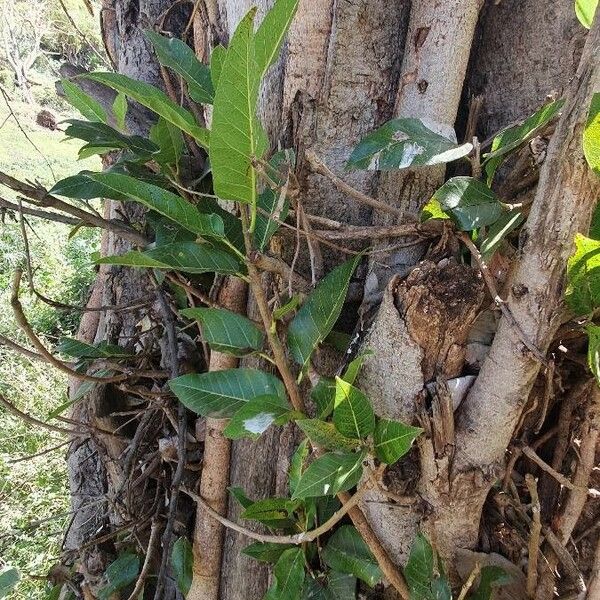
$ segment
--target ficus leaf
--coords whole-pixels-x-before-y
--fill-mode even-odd
[[[133,100],[153,111],[192,137],[203,147],[208,148],[209,142],[209,133],[205,128],[198,126],[192,114],[174,102],[163,92],[150,84],[132,79],[119,73],[110,73],[97,72],[84,75],[89,79],[105,85],[128,96]]]
[[[209,68],[198,60],[193,50],[181,40],[174,37],[168,38],[148,29],[145,33],[151,42],[161,64],[171,69],[185,80],[188,86],[188,92],[193,101],[199,103],[212,103],[214,95],[214,90]]]
[[[306,365],[315,347],[324,340],[332,329],[341,312],[352,275],[363,255],[358,255],[337,267],[323,278],[293,319],[288,329],[287,341],[293,359],[302,366]]]
[[[305,576],[304,564],[305,560],[302,548],[292,548],[284,551],[278,560],[274,568],[274,574],[275,582],[272,587],[268,590],[264,600],[300,600]]]
[[[78,86],[72,82],[66,79],[61,79],[61,85],[68,102],[82,114],[82,116],[90,121],[107,122],[107,116],[105,111],[98,101],[93,98],[85,92]]]
[[[262,349],[264,342],[264,335],[254,323],[247,318],[234,312],[225,309],[209,308],[192,308],[181,311],[182,315],[199,321],[202,326],[203,337],[212,349],[217,351],[240,356]]]
[[[218,418],[230,418],[248,401],[261,396],[275,396],[285,400],[286,396],[284,387],[280,380],[268,373],[251,368],[239,368],[220,371],[184,375],[169,381],[170,388],[186,407],[200,415]]]
[[[120,92],[118,92],[116,97],[112,105],[112,110],[116,125],[120,130],[125,130],[125,123],[128,106],[126,95]]]
[[[598,4],[598,0],[575,0],[575,10],[577,17],[582,25],[587,29],[590,29],[593,23],[595,14]]]
[[[435,560],[434,551],[430,543],[422,534],[418,533],[413,543],[407,564],[404,569],[404,574],[409,587],[411,600],[451,600],[452,596],[447,579],[441,569],[436,570],[436,564],[440,560]]]
[[[173,568],[178,589],[186,597],[191,587],[193,576],[193,551],[192,546],[186,537],[180,537],[173,545],[171,556],[171,564]]]
[[[294,547],[294,546],[287,544],[283,544],[263,542],[255,542],[246,547],[242,551],[243,553],[259,561],[269,563],[276,563],[283,552]]]
[[[159,153],[154,156],[154,160],[160,164],[165,165],[178,165],[184,153],[184,139],[181,130],[160,116],[157,123],[152,126],[150,130],[149,137],[160,149]]]
[[[600,177],[600,91],[593,95],[583,135],[583,148],[586,159],[591,169]]]
[[[331,450],[354,450],[358,445],[357,439],[350,439],[341,434],[332,423],[315,419],[298,419],[296,423],[312,443],[318,446]]]
[[[375,426],[375,418],[372,406],[368,398],[362,391],[348,383],[337,376],[336,381],[336,391],[333,415],[333,422],[337,430],[344,436],[353,439],[362,439],[373,433]]]
[[[575,234],[575,253],[568,259],[567,272],[567,286],[565,297],[567,304],[576,315],[584,315],[593,312],[600,304],[600,241],[586,237],[581,234]]]
[[[107,581],[107,585],[101,589],[98,596],[99,600],[109,600],[117,592],[134,582],[138,575],[140,567],[140,561],[137,555],[130,553],[123,553],[107,567],[105,577]]]
[[[439,164],[456,160],[469,154],[472,149],[472,144],[468,143],[460,145],[451,140],[436,133],[427,127],[421,120],[414,118],[399,118],[388,122],[361,140],[352,153],[347,163],[347,169],[358,169],[388,170]]]
[[[485,260],[489,260],[493,255],[504,239],[524,221],[525,217],[522,211],[516,209],[504,213],[489,229],[486,236],[482,241],[480,247],[480,251],[482,256]]]
[[[393,464],[408,452],[413,442],[423,431],[423,429],[406,425],[400,422],[384,419],[379,419],[374,434],[374,447],[377,458],[387,464]]]
[[[17,585],[20,579],[20,575],[18,570],[10,567],[5,567],[0,572],[0,599],[8,596],[14,589]]]

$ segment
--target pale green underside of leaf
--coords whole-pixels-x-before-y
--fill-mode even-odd
[[[586,159],[591,169],[600,177],[600,91],[593,95],[583,136],[583,148]]]
[[[591,28],[594,18],[595,13],[597,9],[598,4],[598,0],[575,0],[575,10],[577,17],[582,25],[589,30]]]
[[[97,72],[85,75],[85,77],[123,93],[133,100],[155,112],[192,137],[203,147],[208,148],[209,142],[209,132],[204,128],[199,126],[191,113],[172,101],[166,94],[157,88],[144,82],[134,80],[122,74]]]
[[[197,374],[184,375],[169,382],[170,388],[184,405],[198,414],[218,418],[229,418],[248,401],[259,396],[272,395],[279,397],[285,401],[286,395],[283,385],[279,379],[265,372],[250,368],[234,369]]]

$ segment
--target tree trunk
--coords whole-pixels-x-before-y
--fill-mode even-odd
[[[535,0],[504,0],[483,4],[478,0],[456,0],[444,3],[373,0],[301,0],[279,62],[269,72],[263,86],[259,111],[273,147],[293,148],[296,152],[300,204],[307,213],[356,225],[398,225],[403,219],[371,208],[340,191],[329,179],[313,171],[305,158],[309,150],[353,187],[401,210],[411,220],[445,178],[445,169],[439,166],[379,176],[373,171],[344,172],[345,162],[359,139],[392,117],[419,117],[443,133],[455,127],[462,136],[472,95],[484,97],[476,132],[481,140],[533,112],[550,93],[570,92],[564,115],[551,142],[527,226],[528,241],[509,290],[510,309],[523,331],[503,317],[487,360],[455,415],[445,380],[464,375],[466,348],[471,327],[486,305],[485,288],[475,269],[430,252],[423,262],[426,244],[390,253],[387,242],[379,244],[367,272],[358,273],[356,289],[364,288],[363,315],[370,311],[374,318],[362,343],[375,351],[366,361],[358,383],[370,396],[379,415],[423,424],[430,434],[398,468],[390,469],[386,479],[394,493],[413,499],[406,507],[374,493],[364,499],[363,510],[393,560],[403,565],[416,531],[424,529],[446,557],[453,557],[460,548],[476,549],[483,506],[490,488],[503,474],[505,454],[541,365],[523,350],[522,335],[545,353],[556,330],[565,264],[575,232],[585,230],[599,189],[585,166],[580,147],[581,129],[589,94],[600,85],[590,57],[599,48],[588,41],[582,69],[575,77],[586,36],[576,20],[570,3]],[[116,0],[103,8],[104,40],[118,71],[156,84],[161,75],[140,30],[153,24],[171,4],[168,0]],[[286,471],[296,439],[292,427],[271,428],[259,441],[232,444],[228,485],[241,487],[253,499],[286,494]],[[269,568],[239,553],[249,540],[229,529],[224,539],[219,600],[261,600],[269,584]],[[92,459],[95,441],[71,454],[70,467],[74,507],[117,488],[124,475],[118,463],[127,448],[108,444],[109,463],[100,466]],[[206,0],[202,5],[202,19],[194,19],[197,54],[203,55],[218,42],[226,42],[251,4],[250,0]],[[126,269],[101,269],[91,302],[120,305],[154,293],[146,274]],[[126,344],[145,313],[107,313],[95,327],[82,324],[81,336]],[[91,519],[93,509],[79,512],[69,546],[75,548],[109,522],[118,525],[121,517],[108,508],[106,517]],[[304,246],[297,267],[306,278],[318,278],[343,258],[342,253],[314,245],[318,260],[308,260]],[[91,399],[77,409],[79,419],[97,419],[108,413],[111,388],[102,389],[95,402]],[[109,233],[104,242],[108,254],[119,254],[129,246]],[[291,258],[295,251],[295,238],[282,233],[282,257]],[[108,207],[110,217],[125,209],[133,221],[143,221],[143,213],[115,204]],[[227,516],[237,522],[241,510],[230,498]],[[426,384],[433,388],[433,415],[424,402]],[[559,238],[562,250],[548,263],[546,257]],[[349,307],[343,318],[354,326],[357,317]],[[259,18],[273,3],[259,0]],[[451,425],[440,438],[440,421]],[[209,526],[208,539],[221,531]],[[149,426],[142,416],[136,427]],[[148,499],[140,499],[139,507],[148,507]],[[171,31],[179,31],[176,15]]]

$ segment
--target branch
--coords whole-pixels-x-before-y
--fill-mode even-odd
[[[81,221],[75,218],[60,214],[27,207],[22,207],[22,212],[28,215],[73,226],[81,224]],[[17,212],[19,211],[19,206],[7,200],[0,198],[0,208],[11,210]]]

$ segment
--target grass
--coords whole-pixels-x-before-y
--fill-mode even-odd
[[[16,567],[22,574],[20,582],[10,598],[14,600],[41,600],[47,597],[49,588],[45,581],[34,578],[45,576],[58,559],[69,506],[64,447],[39,457],[14,463],[13,460],[40,452],[65,441],[53,432],[30,427],[0,408],[0,572],[5,565]],[[76,161],[79,142],[65,141],[62,132],[44,129],[34,124],[38,108],[15,102],[10,104],[27,137],[12,118],[4,106],[0,109],[0,169],[22,180],[36,180],[49,187],[57,180],[83,169],[99,169],[99,160]],[[88,256],[98,245],[98,233],[84,228],[69,240],[69,227],[32,218],[28,222],[28,236],[33,262],[36,287],[47,296],[66,303],[81,304],[94,275]],[[21,409],[41,419],[46,419],[51,410],[65,402],[67,397],[67,383],[64,375],[39,362],[32,361],[0,347],[0,393]],[[9,301],[10,280],[15,267],[24,263],[25,254],[19,224],[6,215],[0,226],[0,332],[26,345],[11,315]],[[23,285],[22,300],[27,314],[34,328],[50,348],[58,336],[75,334],[78,317],[68,315],[31,298]],[[3,188],[0,193],[9,199],[11,195]]]

